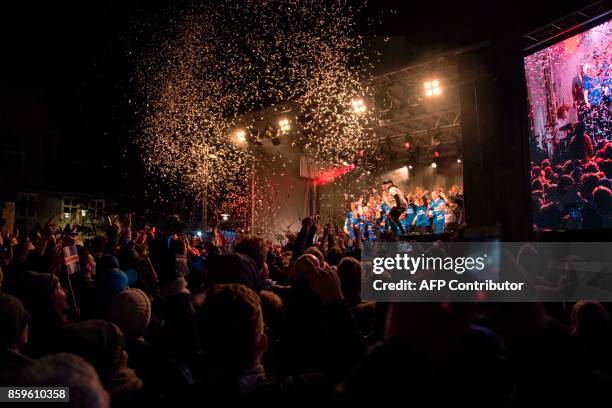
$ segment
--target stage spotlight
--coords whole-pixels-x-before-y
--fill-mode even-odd
[[[408,165],[408,169],[411,170],[413,169],[413,166],[412,165]]]
[[[430,166],[433,170],[434,169],[437,168],[437,164],[436,162],[432,162]]]
[[[408,132],[404,136],[404,147],[407,151],[408,150],[412,147],[412,140]]]
[[[196,233],[198,237],[201,237],[202,235],[202,231],[197,231],[197,233]]]
[[[429,97],[433,96],[437,96],[441,94],[441,89],[439,80],[436,79],[431,81],[427,81],[424,83],[425,95]]]
[[[225,213],[223,214],[221,214],[222,219],[223,221],[227,221],[228,220],[230,215]]]
[[[246,131],[242,129],[240,129],[235,132],[235,139],[238,144],[243,144],[245,141],[246,143]]]
[[[364,113],[367,109],[364,100],[361,98],[354,98],[352,101],[352,106],[355,113],[359,114]]]
[[[462,163],[462,161],[459,157],[457,160],[457,163]]]
[[[279,127],[281,134],[288,133],[290,129],[290,124],[289,119],[285,118],[279,120]]]

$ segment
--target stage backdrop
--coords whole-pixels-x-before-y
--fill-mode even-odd
[[[271,144],[270,140],[264,140],[263,145],[256,148],[255,183],[255,206],[254,231],[265,238],[277,241],[289,231],[295,232],[299,231],[301,224],[300,220],[311,213],[311,182],[306,178],[300,177],[300,153],[295,147],[291,147],[286,137],[280,137],[281,144],[276,146]]]

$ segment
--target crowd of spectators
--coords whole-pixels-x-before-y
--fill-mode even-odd
[[[607,142],[599,150],[594,151],[589,136],[579,132],[570,142],[569,147],[571,154],[566,162],[560,162],[553,159],[545,158],[538,163],[531,163],[531,182],[533,217],[534,226],[536,230],[572,230],[612,228],[612,142]]]
[[[610,398],[612,363],[608,306],[596,302],[487,304],[465,303],[375,303],[361,300],[362,267],[360,238],[348,245],[307,216],[294,240],[281,246],[247,234],[229,246],[215,229],[207,239],[186,236],[185,226],[174,216],[155,226],[132,227],[131,216],[111,220],[105,235],[82,243],[69,229],[59,230],[51,221],[24,236],[8,231],[4,221],[0,233],[1,262],[0,321],[0,386],[69,386],[71,405],[76,407],[165,406],[347,406],[449,406],[589,406]],[[65,256],[67,247],[77,247],[78,268]],[[524,258],[516,264],[530,264]]]

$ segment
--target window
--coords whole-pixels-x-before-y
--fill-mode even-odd
[[[104,212],[105,202],[103,199],[95,199],[97,200],[93,200],[93,205],[92,211],[95,213],[91,215],[96,219],[100,219],[104,216]]]
[[[77,222],[77,218],[79,213],[80,202],[77,198],[64,197],[63,200],[62,221],[68,223],[73,223]]]
[[[19,192],[17,196],[17,201],[16,206],[17,216],[25,218],[35,218],[37,214],[38,204],[38,194],[32,193],[25,193]]]

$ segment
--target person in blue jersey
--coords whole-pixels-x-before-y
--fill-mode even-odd
[[[353,218],[352,211],[347,211],[345,214],[345,218],[344,229],[343,227],[344,232],[349,238],[350,239],[354,239],[353,224]]]
[[[585,64],[584,69],[585,72],[583,76],[583,86],[585,102],[587,106],[591,108],[601,103],[603,99],[603,90],[601,84],[601,80],[598,74],[598,70],[596,65]]]
[[[417,231],[423,233],[428,232],[430,228],[430,221],[427,215],[428,213],[428,205],[425,199],[421,197],[416,199],[416,215],[413,221],[413,225],[415,226]]]
[[[364,235],[366,239],[371,241],[375,239],[375,227],[378,217],[376,196],[373,193],[369,198],[367,204],[363,211],[364,215],[364,220],[365,226]]]
[[[433,212],[432,226],[434,234],[441,234],[444,232],[445,218],[445,210],[446,204],[442,201],[438,203],[437,207],[433,207],[432,214]]]
[[[399,225],[395,220],[391,218],[389,214],[395,203],[394,199],[390,195],[388,191],[383,189],[382,193],[381,212],[380,217],[382,225],[382,232],[390,231],[396,236],[400,235],[401,231]]]
[[[584,65],[583,84],[586,116],[585,121],[586,129],[597,147],[601,139],[606,136],[602,121],[606,108],[603,103],[604,99],[604,90],[602,86],[602,79],[595,60],[593,63]]]
[[[408,200],[408,204],[405,213],[405,215],[403,223],[404,227],[407,232],[412,230],[413,222],[416,216],[416,207],[412,200],[412,198],[409,194]]]
[[[431,207],[432,211],[436,210],[440,203],[444,204],[446,202],[444,192],[442,188],[438,187],[438,188],[433,190],[431,193]]]
[[[432,191],[431,196],[432,200],[430,205],[432,225],[433,231],[436,234],[442,234],[444,229],[444,220],[446,201],[443,196],[444,194],[443,189],[439,188]]]

